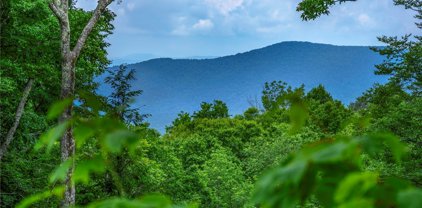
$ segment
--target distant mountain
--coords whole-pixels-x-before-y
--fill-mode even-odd
[[[156,55],[144,53],[136,53],[138,54],[133,54],[125,56],[111,58],[111,62],[110,66],[118,66],[122,64],[132,64],[154,59],[161,57]],[[192,56],[188,57],[184,57],[180,59],[195,59],[199,60],[206,59],[210,59],[217,58],[217,56]]]
[[[195,59],[199,60],[208,59],[214,59],[219,57],[217,56],[193,56],[189,57],[182,58],[184,59]]]
[[[119,57],[111,58],[111,66],[115,66],[123,64],[131,64],[140,62],[148,60],[159,57],[157,56],[152,54],[142,53],[136,53],[138,54],[133,54],[125,56]]]
[[[371,51],[369,47],[357,46],[338,46],[305,42],[284,42],[251,51],[234,55],[210,59],[195,60],[189,59],[176,59],[164,58],[154,59],[127,66],[136,69],[137,80],[133,85],[135,89],[141,89],[145,92],[137,100],[135,106],[141,106],[142,113],[149,113],[153,116],[148,120],[154,128],[163,131],[165,126],[170,124],[180,111],[192,112],[198,109],[201,102],[205,101],[209,102],[215,99],[219,99],[227,103],[232,115],[240,114],[254,103],[259,102],[264,83],[276,80],[282,80],[293,86],[298,86],[303,83],[308,90],[319,84],[323,84],[333,97],[347,104],[352,101],[376,82],[382,83],[386,81],[387,77],[374,75],[374,65],[382,61],[382,57]],[[108,94],[107,86],[103,85],[100,90],[104,94]]]

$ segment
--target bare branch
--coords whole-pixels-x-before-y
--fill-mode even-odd
[[[12,141],[14,137],[13,137],[20,122],[20,120],[24,112],[25,105],[26,103],[31,90],[34,82],[34,79],[29,79],[24,90],[23,94],[17,109],[15,116],[15,120],[12,127],[9,130],[6,137],[4,142],[0,149],[0,162],[8,147]]]
[[[49,8],[53,11],[54,15],[57,17],[60,22],[64,22],[65,21],[64,16],[65,18],[65,15],[63,11],[55,1],[51,1],[49,4]]]
[[[98,21],[100,18],[102,13],[104,12],[108,5],[110,5],[113,0],[99,0],[97,6],[92,15],[92,16],[87,24],[83,30],[73,50],[72,49],[73,57],[77,57],[79,56],[82,49],[88,37],[95,25]]]

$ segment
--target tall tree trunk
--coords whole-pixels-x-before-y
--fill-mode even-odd
[[[0,149],[0,163],[2,159],[2,158],[6,152],[8,147],[13,139],[17,128],[19,126],[20,120],[24,112],[24,109],[29,95],[33,85],[34,81],[33,79],[29,79],[23,92],[23,94],[19,104],[16,111],[15,118],[14,122],[12,126],[9,130],[6,137],[4,142]]]
[[[75,165],[74,161],[75,149],[75,140],[74,140],[72,127],[69,127],[66,131],[61,139],[61,159],[63,162],[71,159],[72,161],[71,166],[68,171],[65,181],[65,188],[64,197],[61,204],[62,207],[68,207],[75,204],[75,184],[73,183],[72,176],[74,171]],[[70,59],[67,57],[65,57],[62,66],[62,77],[61,98],[63,99],[74,96],[75,79],[74,81],[75,72]],[[68,106],[62,114],[59,119],[59,124],[68,120],[72,117],[73,105]]]
[[[71,49],[70,40],[71,35],[69,18],[68,14],[69,10],[69,0],[50,0],[49,7],[57,18],[60,24],[61,30],[61,69],[62,73],[61,94],[61,99],[72,97],[74,96],[75,88],[75,65],[83,47],[84,46],[89,35],[96,24],[107,7],[113,0],[98,0],[98,3],[90,19],[81,33],[73,49]],[[64,197],[61,203],[61,207],[69,207],[75,205],[75,185],[73,182],[72,177],[74,170],[75,142],[72,131],[72,127],[69,127],[66,131],[61,139],[61,158],[62,162],[72,159],[72,164],[68,171],[65,181],[65,188]],[[59,119],[59,122],[63,122],[70,119],[72,117],[73,105],[70,105],[62,114]]]

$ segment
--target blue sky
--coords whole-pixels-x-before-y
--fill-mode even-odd
[[[361,0],[333,7],[329,16],[324,16],[314,21],[308,22],[301,21],[299,13],[295,11],[298,0],[124,0],[119,4],[113,3],[110,8],[118,15],[114,21],[115,29],[114,34],[108,39],[111,44],[108,50],[110,59],[147,54],[161,57],[222,56],[246,51],[262,47],[283,41],[305,41],[343,45],[380,45],[375,36],[384,35],[403,35],[409,33],[420,33],[414,24],[413,13],[401,7],[394,6],[392,0]],[[95,8],[96,0],[79,0],[77,6],[89,10]]]

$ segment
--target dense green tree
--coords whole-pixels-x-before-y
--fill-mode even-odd
[[[374,73],[381,75],[392,75],[389,81],[399,84],[404,89],[410,91],[417,96],[422,96],[422,37],[418,36],[412,37],[417,41],[411,40],[411,35],[406,35],[400,39],[397,37],[387,37],[385,36],[377,38],[388,46],[384,47],[372,49],[382,55],[386,56],[386,58],[382,64],[376,65],[377,69]],[[422,5],[418,9],[422,12]]]
[[[180,131],[184,131],[191,128],[192,120],[192,118],[190,114],[182,111],[183,112],[180,112],[174,121],[173,120],[171,126],[166,126],[166,132],[170,133],[169,132],[174,128],[185,128],[185,130],[178,130]]]
[[[237,158],[231,155],[230,151],[222,149],[217,149],[211,154],[209,159],[204,164],[202,169],[198,173],[198,177],[201,185],[206,195],[205,199],[203,203],[204,207],[246,207],[249,200],[251,191],[253,187],[248,180],[245,179],[244,174]]]
[[[36,153],[30,151],[41,133],[47,129],[51,122],[46,119],[47,110],[52,103],[59,98],[60,86],[60,59],[59,55],[60,41],[60,30],[59,25],[44,0],[27,0],[17,1],[5,0],[0,2],[1,9],[0,54],[0,108],[0,126],[0,140],[3,144],[8,130],[12,127],[16,111],[26,84],[29,80],[33,79],[34,83],[26,104],[18,127],[9,148],[2,161],[1,185],[2,190],[0,206],[10,207],[27,195],[42,190],[49,173],[57,157],[50,155],[41,156]],[[114,15],[110,13],[100,19],[89,37],[84,49],[81,53],[79,61],[76,65],[76,90],[86,90],[91,91],[95,88],[94,77],[103,72],[109,63],[107,56],[106,47],[109,45],[105,39],[113,29],[112,22]],[[91,17],[91,13],[71,7],[69,13],[72,30],[72,42],[76,42],[76,34],[82,30],[81,26]],[[23,169],[29,170],[36,170],[38,175],[24,174],[14,180],[10,180],[16,173]],[[21,193],[11,197],[6,193]],[[18,157],[24,162],[16,163]],[[5,196],[10,200],[3,200]]]
[[[332,96],[329,93],[324,87],[323,85],[318,85],[318,86],[313,88],[308,92],[306,94],[305,99],[309,101],[311,101],[311,100],[319,103],[323,103],[328,102],[333,100]]]
[[[244,112],[243,117],[248,120],[252,120],[256,118],[260,115],[260,113],[259,109],[255,108],[256,107],[253,107],[249,108]]]
[[[293,95],[291,94],[296,93],[303,94],[304,90],[304,86],[299,87],[294,89],[285,82],[281,81],[275,81],[268,83],[267,81],[264,85],[264,88],[262,92],[262,96],[261,99],[264,109],[267,111],[275,110],[280,109],[284,109],[288,108],[290,103],[289,102],[288,96]]]
[[[310,90],[306,95],[305,98],[309,107],[309,117],[308,122],[312,125],[316,126],[322,132],[329,134],[334,134],[341,130],[342,125],[348,120],[351,114],[345,106],[339,101],[332,98],[332,97],[325,89],[322,85],[320,85]]]
[[[201,103],[201,109],[198,111],[194,112],[192,117],[195,119],[212,118],[224,118],[229,117],[229,114],[227,105],[223,102],[219,100],[214,100],[213,103],[209,103],[205,102]]]

